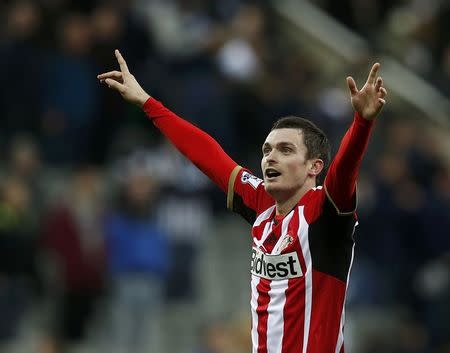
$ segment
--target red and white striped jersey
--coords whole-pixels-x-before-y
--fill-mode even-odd
[[[352,264],[354,240],[353,235],[357,220],[354,212],[339,213],[332,200],[328,197],[325,189],[319,186],[307,192],[289,214],[278,222],[275,216],[275,202],[265,190],[263,181],[240,167],[236,167],[230,177],[228,192],[228,207],[243,216],[249,223],[253,224],[252,231],[253,246],[250,266],[251,276],[252,353],[343,353],[344,306],[349,272]]]
[[[356,181],[358,172],[375,120],[367,120],[355,111],[353,122],[343,138],[337,153],[329,168],[325,182],[326,188],[317,187],[307,192],[289,214],[282,219],[275,218],[275,202],[265,191],[263,181],[237,165],[211,136],[174,114],[153,98],[149,98],[142,108],[153,122],[174,145],[228,195],[228,207],[241,215],[252,224],[253,247],[251,264],[252,310],[253,325],[252,330],[253,353],[343,353],[344,306],[348,275],[353,257],[353,233],[357,222],[355,212],[343,213],[338,210],[351,210],[356,203]]]

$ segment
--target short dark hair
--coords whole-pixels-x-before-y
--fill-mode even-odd
[[[271,130],[272,131],[276,129],[287,128],[298,129],[302,131],[305,145],[307,149],[306,159],[318,158],[324,161],[324,167],[322,172],[317,177],[317,184],[321,184],[323,180],[330,161],[330,151],[331,149],[329,141],[325,133],[312,122],[307,119],[295,116],[287,116],[279,119],[275,122]]]

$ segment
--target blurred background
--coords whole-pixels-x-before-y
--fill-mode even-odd
[[[389,101],[379,119],[359,177],[359,225],[355,259],[347,298],[346,347],[348,353],[449,353],[450,349],[450,4],[449,0],[319,0],[227,1],[199,0],[32,0],[0,1],[0,353],[124,352],[237,353],[250,351],[249,282],[249,225],[225,209],[225,196],[165,142],[143,113],[97,82],[96,74],[118,68],[112,51],[119,47],[131,70],[146,90],[174,111],[211,134],[237,162],[260,174],[260,147],[275,119],[292,114],[310,118],[330,136],[335,151],[353,116],[344,77],[351,74],[361,86],[373,61],[380,61]]]

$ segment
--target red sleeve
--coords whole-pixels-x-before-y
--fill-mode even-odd
[[[228,182],[232,171],[238,165],[223,150],[219,144],[208,134],[178,116],[162,105],[162,103],[150,97],[143,106],[144,111],[154,124],[174,145],[178,150],[204,173],[226,193],[228,190]]]
[[[361,162],[364,154],[366,150],[373,126],[374,121],[369,121],[363,118],[357,113],[355,113],[353,122],[343,139],[336,155],[328,171],[325,181],[325,191],[339,213],[345,213],[354,212],[356,205],[356,182]]]

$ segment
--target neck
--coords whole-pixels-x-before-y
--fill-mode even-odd
[[[315,181],[312,183],[305,182],[305,184],[293,194],[289,196],[281,197],[275,197],[276,205],[276,215],[286,216],[295,206],[306,193],[315,186]]]

